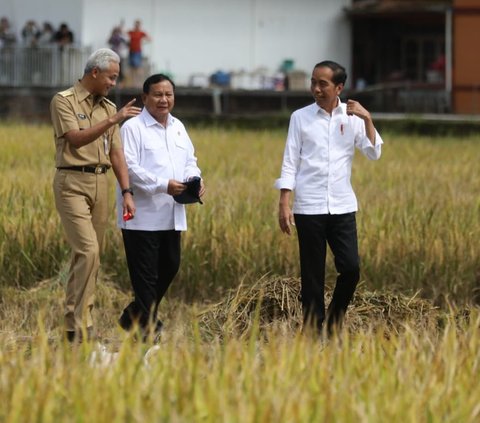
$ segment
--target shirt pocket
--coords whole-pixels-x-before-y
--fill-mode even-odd
[[[342,117],[336,124],[337,128],[336,129],[336,133],[341,142],[342,141],[351,142],[353,135],[354,132],[349,118],[347,117]]]
[[[165,144],[163,140],[156,139],[148,139],[150,140],[145,140],[144,145],[145,150],[149,151],[156,150],[166,150]]]
[[[87,129],[91,127],[91,123],[89,118],[88,115],[87,115],[83,113],[76,113],[77,121],[79,130],[83,130]]]
[[[181,166],[185,166],[187,160],[188,152],[188,146],[185,140],[184,139],[179,137],[180,138],[175,139],[175,156],[176,162],[180,164]]]
[[[182,137],[176,137],[175,140],[175,144],[176,148],[187,151],[186,150],[188,149],[187,141]]]

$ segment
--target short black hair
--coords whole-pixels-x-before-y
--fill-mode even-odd
[[[320,62],[315,65],[314,68],[315,69],[319,67],[326,67],[330,68],[333,72],[332,82],[336,85],[341,84],[345,84],[347,78],[347,74],[345,68],[339,64],[333,61],[329,60],[325,60],[325,61]]]
[[[148,94],[150,90],[151,85],[156,84],[163,81],[167,81],[170,82],[172,86],[174,91],[175,91],[175,85],[171,78],[168,76],[164,74],[158,73],[160,74],[155,74],[148,77],[145,81],[143,85],[143,92],[144,94]]]

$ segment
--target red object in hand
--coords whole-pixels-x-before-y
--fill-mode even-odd
[[[126,221],[133,219],[134,216],[130,212],[126,212],[123,216],[123,220]]]

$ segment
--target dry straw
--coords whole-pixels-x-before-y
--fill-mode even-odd
[[[288,278],[277,276],[264,276],[250,286],[242,284],[235,290],[230,290],[222,301],[208,306],[199,313],[199,318],[205,333],[214,336],[222,337],[226,334],[232,334],[241,335],[247,333],[252,326],[255,314],[257,311],[260,329],[265,330],[273,326],[286,325],[290,331],[298,330],[302,325],[302,315],[300,299],[300,280],[296,278]],[[411,297],[399,293],[387,292],[370,292],[360,288],[357,292],[347,314],[344,328],[353,333],[379,328],[388,336],[392,333],[400,333],[407,324],[411,327],[420,330],[436,329],[445,314],[429,300],[420,298],[417,294]],[[326,298],[327,304],[331,297],[331,291],[327,289]]]

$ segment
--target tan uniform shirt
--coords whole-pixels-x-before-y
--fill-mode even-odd
[[[50,105],[50,109],[54,132],[56,150],[55,167],[106,165],[111,168],[109,153],[112,148],[122,148],[118,125],[113,126],[93,142],[79,148],[74,148],[64,139],[64,134],[71,130],[80,130],[92,127],[99,122],[104,120],[116,113],[116,105],[105,97],[98,97],[94,103],[94,97],[78,81],[74,86],[62,92],[57,93],[53,98]]]

